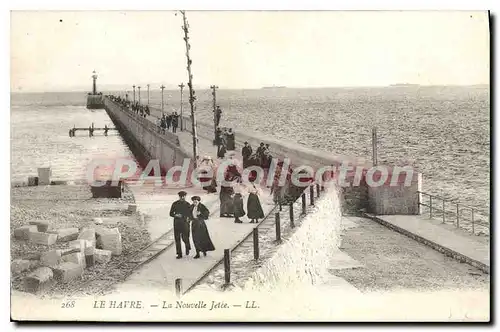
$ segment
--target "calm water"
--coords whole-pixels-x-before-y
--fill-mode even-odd
[[[377,125],[379,140],[379,163],[411,164],[424,174],[424,191],[446,196],[480,208],[489,208],[490,156],[490,120],[489,87],[471,87],[369,88],[246,90],[218,90],[218,103],[223,109],[222,125],[266,134],[337,154],[371,157],[371,127]],[[105,112],[85,110],[85,93],[48,93],[44,94],[13,94],[11,114],[12,132],[12,179],[25,179],[28,174],[33,174],[41,163],[50,163],[54,169],[54,176],[58,178],[77,177],[91,157],[98,154],[131,155],[119,137],[89,137],[82,133],[80,137],[69,139],[68,131],[71,126],[87,126],[93,121],[97,127],[112,124]],[[212,118],[211,90],[196,90],[198,120],[209,122]],[[166,111],[179,110],[180,91],[165,91]],[[161,99],[160,91],[150,91],[150,104],[160,105]],[[142,90],[141,101],[147,102],[147,93]],[[187,96],[184,92],[184,110],[188,110]]]

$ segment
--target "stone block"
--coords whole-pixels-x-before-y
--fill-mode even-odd
[[[61,255],[63,256],[68,255],[73,253],[77,253],[81,252],[81,248],[79,247],[73,247],[75,248],[64,249],[60,251],[62,252]]]
[[[47,233],[45,233],[36,231],[34,232],[30,232],[29,234],[29,238],[30,242],[37,244],[50,246],[51,245],[55,244],[57,240],[57,234]]]
[[[121,235],[119,232],[118,228],[107,229],[101,228],[97,237],[97,248],[101,249],[110,250],[112,253],[112,255],[121,255],[122,251],[122,246]]]
[[[30,225],[36,225],[37,227],[38,232],[46,232],[49,230],[50,226],[49,222],[47,221],[32,221],[31,220]]]
[[[91,241],[80,239],[72,241],[69,242],[69,247],[72,248],[77,248],[81,250],[79,251],[83,253],[86,247],[91,247],[93,246]]]
[[[95,252],[95,248],[93,247],[86,247],[84,251],[86,265],[87,267],[91,267],[95,265],[95,256],[94,258]]]
[[[23,282],[24,284],[25,291],[31,293],[42,293],[48,290],[55,282],[53,278],[53,272],[50,268],[46,267],[40,267],[26,277]]]
[[[38,184],[38,177],[33,176],[29,176],[28,179],[28,186],[37,186]]]
[[[96,232],[94,228],[83,228],[79,235],[77,239],[90,241],[91,242],[94,247],[96,243]]]
[[[78,228],[63,228],[65,229],[60,229],[49,231],[49,233],[57,234],[58,236],[57,242],[65,242],[72,241],[77,239],[79,235],[79,231]]]
[[[109,250],[107,250],[95,249],[94,255],[95,261],[95,262],[99,264],[103,264],[107,263],[111,260],[112,254],[113,253]]]
[[[82,276],[83,272],[83,267],[79,264],[71,262],[64,262],[60,264],[60,265],[53,269],[54,280],[55,279],[60,282],[67,282],[73,280]]]
[[[25,240],[29,240],[29,234],[32,232],[36,232],[37,230],[37,226],[33,225],[28,225],[26,226],[22,226],[14,230],[14,236],[16,239]]]
[[[21,259],[16,259],[11,262],[11,273],[16,274],[18,274],[27,270],[28,270],[33,267],[34,263],[33,261]]]
[[[53,268],[61,263],[61,254],[62,254],[61,250],[51,250],[41,254],[40,261],[41,266]]]
[[[128,211],[133,213],[137,211],[137,205],[135,204],[129,204],[128,207]]]
[[[65,254],[62,258],[62,262],[71,262],[77,264],[78,264],[83,268],[87,267],[86,266],[85,257],[83,253],[79,252],[77,253],[73,253],[66,255]]]
[[[40,167],[42,168],[38,168],[38,171],[39,185],[50,185],[51,181],[50,179],[52,175],[52,172],[50,167]]]

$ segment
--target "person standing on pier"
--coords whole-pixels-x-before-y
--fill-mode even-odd
[[[208,251],[214,251],[215,249],[210,237],[205,221],[208,220],[210,214],[208,209],[205,205],[201,203],[201,198],[198,196],[194,196],[191,198],[193,203],[190,207],[190,217],[192,221],[191,229],[192,231],[192,236],[196,252],[194,259],[200,258],[200,253],[201,251],[205,257]]]
[[[238,192],[239,193],[235,193],[233,200],[235,223],[242,223],[242,221],[238,218],[242,217],[246,215],[244,208],[243,198],[242,194]]]
[[[250,220],[250,223],[257,223],[258,219],[262,219],[264,218],[264,214],[259,198],[259,194],[260,194],[259,190],[255,185],[253,181],[252,182],[252,186],[249,191],[249,195],[247,201],[247,209],[248,213],[247,215]]]
[[[178,126],[178,122],[179,120],[178,117],[179,117],[175,111],[172,118],[172,129],[173,133],[177,133],[176,132]]]
[[[235,150],[235,137],[234,133],[230,127],[226,135],[227,143],[227,150],[231,151]]]
[[[222,113],[222,109],[221,111],[220,106],[217,106],[217,107],[215,111],[215,119],[216,121],[215,126],[218,127],[220,123]]]
[[[166,125],[167,130],[171,130],[170,129],[172,122],[172,116],[170,113],[166,118]]]
[[[251,146],[247,143],[249,142],[244,142],[244,146],[242,149],[243,164],[243,168],[246,168],[251,165],[249,165],[249,159],[253,152]]]
[[[181,191],[177,194],[179,195],[179,200],[175,201],[172,205],[170,211],[170,216],[174,218],[174,236],[176,248],[177,259],[183,258],[182,257],[181,238],[185,245],[186,255],[189,255],[190,248],[190,243],[189,234],[190,236],[189,218],[191,214],[190,204],[185,200],[187,194],[185,191]]]

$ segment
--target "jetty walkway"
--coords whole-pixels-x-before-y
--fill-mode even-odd
[[[250,224],[246,217],[241,218],[242,224],[234,223],[234,218],[223,218],[219,217],[220,206],[219,199],[220,185],[217,193],[208,194],[200,188],[191,187],[182,189],[187,192],[187,200],[190,201],[190,196],[197,195],[201,197],[201,202],[206,205],[210,212],[210,216],[207,225],[211,238],[217,250],[207,253],[206,257],[194,260],[194,245],[190,236],[192,250],[189,256],[184,255],[182,259],[176,259],[175,246],[172,246],[161,254],[155,259],[130,276],[125,282],[116,286],[115,290],[119,292],[138,289],[147,286],[170,290],[174,290],[175,279],[182,278],[182,289],[186,290],[199,280],[211,269],[224,258],[224,249],[232,248],[251,233],[257,224]],[[156,222],[151,223],[153,237],[157,237],[161,233],[166,232],[173,228],[173,220],[169,215],[170,205],[178,198],[176,189],[163,190],[164,195],[160,195],[161,200],[151,201],[149,197],[141,199],[141,191],[145,196],[148,186],[131,190],[138,193],[136,202],[140,210],[149,209],[156,209],[161,214],[155,213]],[[217,166],[216,148],[209,139],[198,137],[198,150],[200,156],[211,156]],[[264,214],[267,215],[275,206],[269,189],[261,188],[262,193],[260,199]],[[182,149],[183,148],[187,151],[192,151],[192,135],[188,132],[177,132]],[[241,160],[241,153],[235,150],[235,158]],[[243,193],[244,205],[246,210],[247,195]],[[148,116],[149,120],[154,121],[156,117]]]

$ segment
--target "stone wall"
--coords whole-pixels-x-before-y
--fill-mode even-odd
[[[338,167],[343,163],[348,166],[364,168],[358,185],[353,187],[354,179],[354,173],[347,173],[345,183],[350,185],[342,187],[341,194],[344,213],[355,214],[362,210],[380,215],[387,214],[419,214],[419,199],[422,183],[422,175],[415,172],[411,178],[410,186],[404,186],[404,177],[399,176],[396,182],[391,185],[389,181],[378,187],[371,187],[367,185],[366,176],[369,170],[373,165],[364,158],[337,155],[324,151],[314,150],[298,144],[284,141],[258,133],[249,133],[239,130],[234,130],[236,147],[240,151],[245,141],[251,145],[254,150],[262,143],[269,144],[273,157],[280,159],[288,158],[293,166],[306,165],[316,170],[326,166],[333,166]],[[214,139],[214,130],[213,125],[197,121],[197,132],[198,136],[209,139]],[[191,117],[184,117],[187,131],[191,131]],[[390,179],[392,178],[392,168],[388,166]],[[377,172],[373,177],[377,179]]]
[[[162,170],[163,171],[167,170],[173,166],[181,166],[186,158],[190,158],[189,154],[179,145],[178,137],[174,134],[168,132],[164,134],[158,133],[156,126],[148,120],[139,116],[133,112],[123,108],[118,104],[104,97],[105,108],[107,112],[122,136],[140,163],[144,165],[152,159],[158,159]]]

